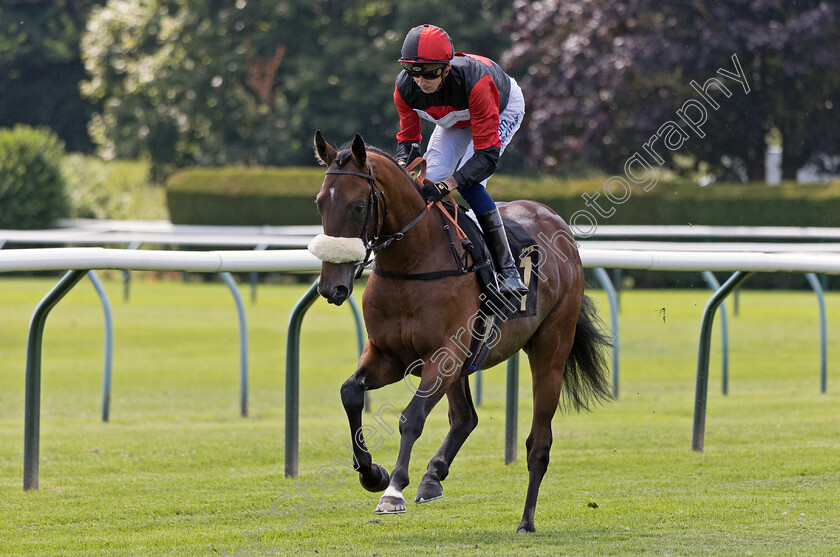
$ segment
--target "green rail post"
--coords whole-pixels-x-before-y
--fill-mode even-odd
[[[728,324],[726,306],[723,301],[720,304],[722,347],[722,395],[728,395],[729,361]],[[715,276],[709,271],[703,271],[701,275],[711,290],[716,291],[721,287]]]
[[[506,391],[507,395],[506,408],[505,437],[505,464],[507,465],[517,460],[517,453],[516,446],[517,442],[518,414],[518,390],[519,352],[516,353],[507,360],[507,372]]]
[[[230,291],[234,299],[238,317],[239,327],[240,349],[240,409],[241,417],[247,417],[248,413],[248,343],[247,320],[243,301],[236,282],[231,273],[227,272],[220,272],[219,275]]]
[[[291,312],[288,329],[286,353],[286,397],[285,456],[285,477],[297,477],[298,473],[299,423],[299,379],[300,333],[303,318],[306,312],[318,297],[318,280],[316,280],[297,303]]]
[[[104,356],[103,379],[102,412],[102,422],[109,422],[111,391],[112,366],[113,358],[113,321],[111,308],[106,291],[96,272],[90,269],[86,274],[94,287],[99,297],[103,309],[105,330],[104,337]]]
[[[129,302],[131,279],[131,275],[128,270],[122,269],[121,273],[123,284],[123,292],[124,302]],[[142,242],[138,241],[134,241],[127,245],[126,249],[131,250],[137,250],[142,246]]]
[[[87,270],[73,270],[66,273],[51,291],[43,298],[34,311],[30,324],[27,346],[25,392],[24,456],[23,491],[38,489],[39,469],[40,394],[41,378],[41,360],[43,333],[47,316],[55,305],[87,274]]]
[[[593,269],[597,279],[606,293],[610,309],[610,314],[612,338],[611,337],[613,362],[612,371],[612,391],[613,399],[618,399],[619,393],[619,310],[619,299],[615,288],[604,268]]]
[[[622,288],[623,273],[622,269],[618,268],[614,268],[612,274],[612,281],[611,281],[615,288],[616,294],[617,308],[620,312],[620,303]]]
[[[826,315],[823,288],[819,279],[814,273],[806,273],[805,276],[810,285],[817,296],[819,312],[820,340],[820,392],[825,395],[827,388],[827,336]]]
[[[250,295],[251,303],[255,305],[257,298],[258,274],[257,272],[249,272],[250,291]],[[254,251],[261,251],[265,250],[269,248],[269,244],[258,244],[254,249]]]
[[[704,443],[705,425],[708,384],[709,359],[712,327],[715,313],[717,308],[726,296],[734,290],[749,276],[750,272],[736,271],[727,280],[714,294],[707,303],[704,309],[701,325],[701,330],[698,351],[695,403],[693,426],[692,450],[702,452]]]

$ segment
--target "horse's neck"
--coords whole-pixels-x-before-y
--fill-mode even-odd
[[[377,259],[386,270],[404,272],[418,272],[422,270],[437,269],[446,264],[445,260],[440,263],[438,254],[451,258],[451,249],[446,241],[437,209],[433,207],[424,217],[407,231],[403,239],[394,242],[377,255]],[[382,234],[391,235],[399,232],[425,210],[426,204],[416,192],[417,187],[400,169],[392,171],[385,194],[388,207],[388,216]]]

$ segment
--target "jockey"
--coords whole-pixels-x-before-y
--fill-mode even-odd
[[[400,120],[396,161],[405,166],[413,143],[421,142],[421,118],[432,122],[436,125],[430,137],[425,155],[428,179],[434,183],[422,187],[426,201],[440,201],[455,188],[475,212],[496,265],[501,292],[513,296],[521,296],[529,292],[519,276],[496,204],[485,189],[487,180],[495,171],[500,156],[521,124],[524,113],[524,99],[518,84],[493,61],[485,57],[455,52],[450,38],[444,30],[431,24],[412,28],[405,38],[399,61],[403,69],[396,79],[394,97]]]

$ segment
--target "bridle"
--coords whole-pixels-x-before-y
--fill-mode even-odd
[[[427,205],[421,213],[395,234],[385,236],[381,236],[381,231],[388,214],[387,203],[384,192],[376,183],[376,179],[373,173],[372,164],[368,160],[368,173],[359,172],[351,170],[333,169],[327,170],[325,174],[346,175],[356,176],[368,180],[370,191],[366,207],[364,225],[361,235],[365,248],[365,256],[363,260],[354,264],[356,268],[355,279],[360,278],[365,268],[371,265],[376,254],[385,249],[395,241],[402,239],[406,232],[416,225],[429,212],[431,205]],[[372,238],[370,234],[370,225],[372,219],[373,225]],[[384,240],[378,244],[380,239]]]

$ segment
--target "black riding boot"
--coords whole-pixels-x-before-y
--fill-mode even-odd
[[[499,211],[495,210],[476,216],[482,229],[496,267],[500,289],[503,294],[520,297],[528,293],[528,288],[520,279],[516,263],[513,258]]]

